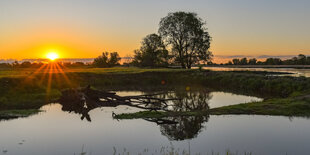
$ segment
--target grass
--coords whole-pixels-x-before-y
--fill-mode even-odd
[[[113,73],[120,74],[137,73],[148,72],[176,72],[187,71],[184,69],[178,69],[158,68],[145,68],[127,67],[116,67],[112,68],[62,68],[63,72],[68,73],[86,73],[105,74],[109,74]],[[15,69],[5,68],[0,68],[0,78],[11,77],[9,78],[16,77],[23,77],[31,75],[35,72],[37,73],[35,74],[42,74],[46,71],[44,70],[40,70],[39,72],[37,68],[19,68]]]
[[[0,120],[5,119],[11,119],[21,117],[28,117],[28,116],[36,114],[40,112],[40,110],[36,109],[29,109],[27,110],[10,110],[0,111]]]
[[[233,152],[228,149],[224,151],[222,151],[222,153],[212,151],[208,153],[209,152],[201,153],[191,153],[196,151],[190,151],[190,142],[187,149],[177,148],[170,142],[170,145],[168,146],[162,146],[161,148],[157,149],[153,149],[145,148],[140,151],[137,153],[133,153],[130,151],[131,150],[126,148],[120,149],[115,148],[117,147],[113,147],[113,155],[131,155],[135,154],[140,155],[146,155],[150,154],[155,155],[199,155],[203,154],[210,155],[252,155],[252,153],[247,151],[241,152],[237,151]],[[86,153],[88,152],[84,151],[84,144],[82,147],[82,151],[79,153],[74,153],[74,155],[91,155],[91,153]]]
[[[246,114],[267,115],[272,115],[291,116],[295,116],[310,117],[310,98],[286,98],[282,99],[276,98],[278,99],[269,99],[265,101],[261,102],[257,102],[241,104],[228,106],[217,108],[212,109],[210,110],[210,114],[216,115],[233,114]]]
[[[146,118],[158,118],[171,117],[188,116],[203,116],[208,115],[208,112],[206,111],[200,111],[182,112],[171,112],[153,111],[139,111],[141,112],[131,113],[125,113],[117,115],[113,118],[120,119],[129,119]]]
[[[38,109],[42,106],[58,98],[61,94],[61,90],[71,87],[83,87],[90,84],[98,89],[113,90],[141,90],[145,91],[164,90],[174,90],[176,87],[199,86],[207,87],[217,91],[225,91],[240,94],[256,96],[265,98],[265,101],[257,103],[250,103],[218,108],[209,111],[213,114],[253,114],[274,115],[297,116],[310,116],[309,99],[300,97],[308,95],[310,91],[310,78],[300,77],[289,77],[265,76],[267,73],[255,72],[223,72],[175,69],[159,68],[161,69],[147,69],[119,67],[120,68],[82,68],[64,69],[65,77],[62,73],[55,71],[48,72],[45,75],[43,70],[36,73],[36,69],[0,69],[0,111],[6,110],[25,109]],[[139,113],[135,117],[141,117],[142,114],[151,117],[160,117],[173,114],[155,113]],[[185,113],[177,115],[189,115],[189,113]],[[190,115],[196,115],[195,112]],[[130,117],[125,115],[121,117]]]

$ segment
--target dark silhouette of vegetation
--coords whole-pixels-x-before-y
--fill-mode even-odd
[[[107,52],[103,52],[102,55],[94,59],[93,65],[96,67],[103,68],[113,67],[119,65],[120,65],[119,62],[121,59],[118,53],[116,52],[110,52],[112,53]]]
[[[6,63],[0,63],[0,68],[12,68],[12,64]]]
[[[21,63],[15,62],[11,64],[9,63],[0,63],[0,68],[8,69],[29,68],[39,68],[43,66],[44,65],[48,65],[46,64],[50,63],[56,64],[62,67],[69,68],[83,68],[90,67],[90,64],[86,64],[82,62],[63,62],[59,61],[53,62],[48,62],[44,63],[40,62],[39,63],[35,62],[32,63],[28,61],[26,61]]]
[[[162,124],[160,125],[160,129],[161,133],[165,136],[170,140],[176,140],[178,141],[188,139],[192,139],[196,137],[200,132],[203,127],[203,123],[208,121],[209,117],[208,115],[204,116],[186,116],[174,117],[166,118],[171,121],[177,122],[179,123],[171,124]]]
[[[257,59],[255,58],[251,58],[253,59],[249,59],[248,62],[249,65],[255,65],[257,63]]]
[[[15,68],[38,68],[42,66],[43,65],[45,64],[40,62],[41,63],[32,62],[34,63],[32,63],[28,61],[23,61],[25,62],[20,63],[16,61],[15,62],[11,64],[9,63],[2,63],[0,64],[0,68],[12,68],[10,69]]]
[[[161,38],[161,37],[156,34],[150,34],[145,37],[141,43],[141,45],[140,49],[136,50],[135,51],[134,59],[132,63],[136,66],[145,67],[167,67],[169,58],[168,51],[165,46]]]
[[[180,64],[182,68],[186,68],[190,69],[193,64],[201,62],[210,62],[213,54],[209,51],[211,38],[205,27],[205,23],[202,19],[198,17],[196,13],[188,12],[175,12],[173,13],[169,13],[166,17],[162,18],[159,25],[160,25],[158,32],[163,39],[165,43],[171,46],[172,54],[174,61]]]
[[[247,58],[238,59],[238,58],[233,59],[224,65],[310,65],[310,56],[306,56],[302,54],[300,54],[296,57],[294,57],[290,59],[284,60],[279,59],[281,58],[268,58],[264,61],[257,61],[256,57],[248,60]]]
[[[155,111],[159,110],[166,111],[170,111],[168,107],[169,107],[168,103],[169,101],[180,100],[176,98],[168,98],[170,99],[161,98],[161,95],[155,94],[142,95],[134,96],[120,96],[115,93],[107,91],[103,91],[92,89],[89,84],[86,88],[72,89],[68,89],[61,92],[62,95],[58,101],[63,107],[62,109],[65,111],[74,112],[82,115],[81,119],[83,120],[85,117],[89,121],[91,121],[91,118],[88,112],[96,108],[103,107],[116,107],[120,105],[125,105],[146,110]],[[204,102],[206,105],[208,104]],[[174,105],[177,106],[179,105]]]

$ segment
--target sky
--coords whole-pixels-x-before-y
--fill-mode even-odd
[[[214,55],[296,55],[300,53],[310,55],[310,0],[304,0],[185,0],[0,0],[0,59],[7,59],[44,58],[47,53],[51,51],[57,52],[63,58],[91,58],[96,57],[105,51],[117,51],[122,56],[133,55],[133,50],[139,48],[140,44],[142,38],[149,34],[157,32],[160,19],[167,15],[169,12],[184,11],[196,12],[206,23],[208,31],[212,37],[211,50]]]

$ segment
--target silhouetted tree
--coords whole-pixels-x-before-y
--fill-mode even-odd
[[[232,65],[233,63],[234,62],[230,61],[225,65]]]
[[[118,53],[116,52],[112,52],[111,54],[110,52],[110,57],[108,62],[108,66],[111,67],[115,66],[120,65],[119,62],[121,59]]]
[[[240,60],[236,58],[232,60],[233,64],[235,65],[239,65],[240,64]]]
[[[111,53],[107,52],[103,52],[102,55],[94,59],[93,65],[97,67],[113,67],[119,65],[119,62],[121,59],[117,52],[113,52]]]
[[[247,65],[248,63],[247,58],[243,58],[240,60],[240,64],[238,65]]]
[[[32,64],[30,63],[32,62],[26,61],[24,63],[23,61],[20,65],[21,68],[30,68]]]
[[[264,65],[264,62],[260,61],[256,61],[258,62],[255,64],[260,65]]]
[[[134,57],[133,64],[140,66],[147,67],[159,67],[168,66],[168,62],[169,58],[168,51],[165,46],[161,38],[161,37],[156,34],[151,34],[149,35],[148,35],[142,40],[140,49],[134,51],[135,55]]]
[[[249,59],[248,64],[251,65],[256,65],[257,61],[257,59],[255,58],[251,58],[253,59]]]
[[[176,12],[172,13],[169,13],[166,17],[162,18],[160,22],[159,33],[163,38],[166,43],[171,46],[171,47],[175,61],[181,64],[182,68],[186,68],[190,69],[193,64],[202,61],[206,62],[211,61],[212,53],[209,51],[211,38],[206,30],[205,25],[201,18],[198,17],[196,13],[186,12]]]
[[[13,68],[15,68],[19,67],[19,62],[18,61],[14,61],[12,64]]]
[[[306,64],[309,65],[310,65],[310,57],[309,55],[306,59]]]
[[[265,62],[266,65],[281,65],[282,64],[282,60],[278,58],[267,58]]]
[[[306,65],[307,59],[307,57],[305,55],[301,54],[299,54],[297,58],[297,64],[300,65]]]

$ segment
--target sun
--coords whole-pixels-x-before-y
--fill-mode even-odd
[[[59,58],[59,55],[55,52],[51,52],[47,53],[46,57],[52,61],[53,61]]]

